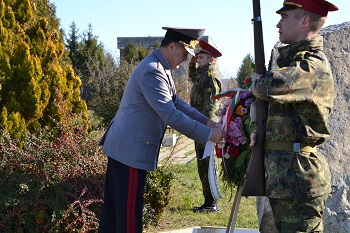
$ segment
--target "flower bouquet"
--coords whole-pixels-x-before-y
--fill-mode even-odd
[[[242,186],[244,181],[244,176],[247,169],[251,154],[250,141],[251,132],[256,129],[256,124],[250,115],[251,108],[254,108],[255,97],[251,93],[250,91],[238,88],[234,88],[224,93],[221,93],[212,99],[217,99],[223,97],[229,97],[229,98],[220,110],[220,118],[219,125],[225,130],[226,134],[224,144],[219,145],[215,144],[215,150],[217,158],[222,158],[222,170],[220,175],[223,181],[231,187],[236,186]]]

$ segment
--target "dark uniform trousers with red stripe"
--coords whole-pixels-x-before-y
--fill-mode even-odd
[[[142,233],[142,222],[143,200],[144,190],[146,175],[146,171],[127,166],[113,159],[108,158],[108,162],[106,175],[105,186],[104,203],[100,221],[99,232],[102,233]]]

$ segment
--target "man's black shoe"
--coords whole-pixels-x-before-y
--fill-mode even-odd
[[[195,212],[219,212],[219,210],[217,204],[211,205],[205,204],[205,202],[202,206],[198,207],[195,207],[191,209]]]

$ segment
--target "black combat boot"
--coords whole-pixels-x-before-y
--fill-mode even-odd
[[[202,205],[201,206],[192,208],[193,211],[196,212],[219,212],[219,209],[217,204],[214,200],[213,202],[206,202]]]

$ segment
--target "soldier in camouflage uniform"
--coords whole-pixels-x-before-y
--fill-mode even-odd
[[[219,103],[215,100],[211,100],[211,97],[218,94],[221,90],[221,83],[218,70],[214,59],[221,56],[220,52],[205,41],[199,41],[199,50],[197,57],[193,57],[189,65],[189,78],[193,84],[190,96],[190,105],[212,120],[217,121],[217,115],[219,111]],[[203,205],[198,207],[194,207],[192,211],[199,212],[217,212],[218,210],[217,204],[213,198],[211,192],[208,179],[208,174],[209,158],[203,159],[202,158],[204,151],[205,145],[195,142],[195,147],[199,177],[202,184],[202,188],[205,201]],[[198,66],[196,69],[196,62]]]
[[[338,10],[336,6],[323,0],[296,0],[284,2],[284,7],[277,11],[282,17],[278,25],[280,36],[280,41],[288,45],[279,49],[279,55],[277,62],[279,69],[270,71],[265,75],[252,74],[253,83],[251,88],[252,92],[256,97],[269,102],[269,107],[266,128],[265,156],[266,182],[266,195],[269,199],[274,216],[276,228],[282,233],[297,232],[323,232],[323,226],[322,217],[326,201],[331,190],[331,178],[329,168],[326,159],[317,151],[316,146],[324,142],[329,136],[329,131],[327,127],[328,119],[333,105],[334,87],[331,69],[323,50],[323,38],[318,33],[325,21],[328,11]],[[253,132],[251,145],[254,145],[257,135]]]

